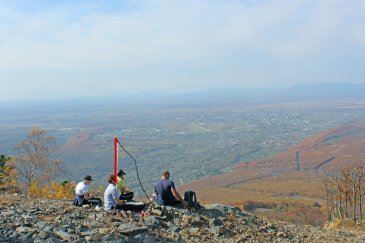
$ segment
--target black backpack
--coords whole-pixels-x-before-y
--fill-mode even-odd
[[[184,194],[184,202],[185,200],[188,204],[189,209],[190,208],[194,208],[198,206],[198,204],[196,194],[194,191],[186,191]]]

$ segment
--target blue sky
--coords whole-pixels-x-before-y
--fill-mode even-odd
[[[154,1],[150,0],[104,1],[80,0],[76,1],[40,0],[0,0],[0,84],[2,93],[0,100],[47,99],[63,99],[90,96],[102,96],[119,93],[128,93],[152,91],[163,92],[180,92],[232,87],[285,87],[300,84],[335,82],[365,83],[365,0],[230,0],[224,1],[214,0]]]

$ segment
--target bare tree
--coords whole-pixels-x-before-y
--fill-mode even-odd
[[[365,168],[360,165],[352,165],[341,168],[335,168],[331,170],[326,172],[326,175],[323,181],[326,190],[327,196],[327,202],[328,216],[329,220],[337,218],[343,219],[347,219],[351,218],[356,221],[359,219],[362,220],[363,218],[363,200],[365,177]]]
[[[357,185],[358,173],[357,175],[356,170],[352,170],[350,174],[350,181],[352,189],[353,195],[353,218],[356,222],[357,218],[357,213],[356,215],[357,209],[357,198],[358,194],[357,189]]]
[[[330,204],[327,206],[331,208],[331,212],[333,216],[330,218],[337,218],[337,217],[342,219],[344,216],[343,200],[343,196],[345,189],[346,188],[345,183],[342,177],[342,171],[335,169],[336,170],[331,170],[326,173],[326,177],[324,181],[326,182],[326,188],[327,192],[330,196],[329,198],[331,199]]]
[[[28,135],[26,140],[21,141],[15,148],[18,153],[14,158],[16,162],[18,172],[23,179],[25,179],[27,186],[30,186],[33,180],[37,179],[38,182],[45,183],[67,172],[66,166],[63,160],[55,160],[49,158],[50,147],[55,140],[52,136],[48,136],[46,129],[37,128],[33,128]]]
[[[358,189],[359,195],[359,211],[360,221],[364,220],[363,219],[363,212],[362,208],[363,204],[362,202],[363,198],[363,189],[362,184],[364,183],[363,179],[365,174],[365,170],[362,166],[358,166],[356,169],[358,176],[358,180],[356,181],[356,185]]]
[[[343,167],[345,168],[338,169],[339,179],[341,182],[342,186],[342,190],[341,194],[344,196],[345,204],[344,212],[344,217],[347,219],[349,216],[349,205],[351,206],[353,205],[350,196],[352,188],[351,185],[351,175],[352,167]]]
[[[322,180],[324,181],[322,181],[325,187],[326,193],[327,211],[327,217],[330,222],[334,217],[333,214],[334,210],[333,205],[333,188],[332,190],[333,185],[331,180],[327,177]]]

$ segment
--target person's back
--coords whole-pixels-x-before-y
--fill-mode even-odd
[[[88,192],[89,190],[88,185],[85,184],[84,181],[79,182],[76,186],[75,191],[75,193],[76,195],[83,196],[85,192]]]
[[[157,194],[157,202],[162,205],[171,205],[175,204],[179,202],[173,194],[172,192],[172,188],[176,189],[175,188],[174,182],[168,179],[161,179],[155,186],[155,191]]]

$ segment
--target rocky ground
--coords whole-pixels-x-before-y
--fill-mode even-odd
[[[71,201],[61,200],[33,199],[20,194],[0,194],[0,242],[90,242],[94,241],[113,242],[238,242],[365,242],[365,236],[358,233],[315,228],[308,226],[302,226],[280,223],[271,223],[263,221],[252,214],[233,207],[222,205],[208,205],[199,210],[193,211],[168,207],[160,209],[147,209],[144,214],[128,212],[107,212],[88,207],[81,208],[71,206]]]

